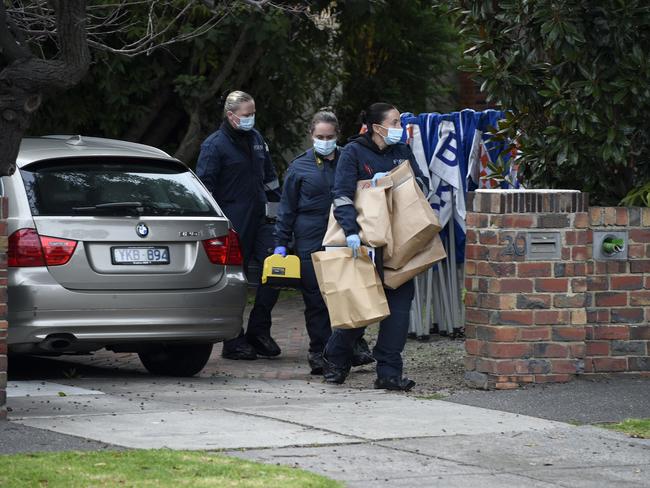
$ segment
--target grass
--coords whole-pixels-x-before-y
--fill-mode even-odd
[[[295,468],[257,463],[209,452],[159,450],[129,450],[125,451],[67,452],[0,455],[0,486],[5,488],[16,487],[112,487],[117,486],[140,487],[230,487],[341,488],[341,484],[327,478]]]
[[[613,430],[619,431],[625,433],[634,438],[650,439],[650,419],[627,419],[622,422],[611,424],[601,424],[602,427]]]

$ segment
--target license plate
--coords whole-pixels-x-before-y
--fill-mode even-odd
[[[168,247],[111,247],[111,253],[112,263],[115,265],[165,265],[170,263]]]

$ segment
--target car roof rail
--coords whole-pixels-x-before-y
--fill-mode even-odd
[[[84,145],[85,141],[84,142],[81,135],[75,135],[66,140],[65,143],[71,145]]]

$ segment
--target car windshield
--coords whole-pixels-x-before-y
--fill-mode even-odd
[[[182,216],[219,216],[218,212],[207,198],[206,191],[194,175],[185,167],[172,161],[143,160],[126,158],[109,160],[96,158],[52,160],[30,165],[20,170],[24,182],[33,216],[66,216],[79,215],[94,216],[149,215]]]

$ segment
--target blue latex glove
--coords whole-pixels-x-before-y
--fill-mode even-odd
[[[378,172],[372,177],[371,184],[374,188],[376,186],[377,180],[382,178],[388,175],[390,173],[386,172]]]
[[[346,242],[348,247],[352,249],[353,256],[355,259],[358,255],[358,250],[361,244],[360,238],[358,234],[353,234],[346,237]]]
[[[285,246],[279,246],[275,248],[273,254],[278,254],[284,257],[286,257],[287,253],[287,250]]]

